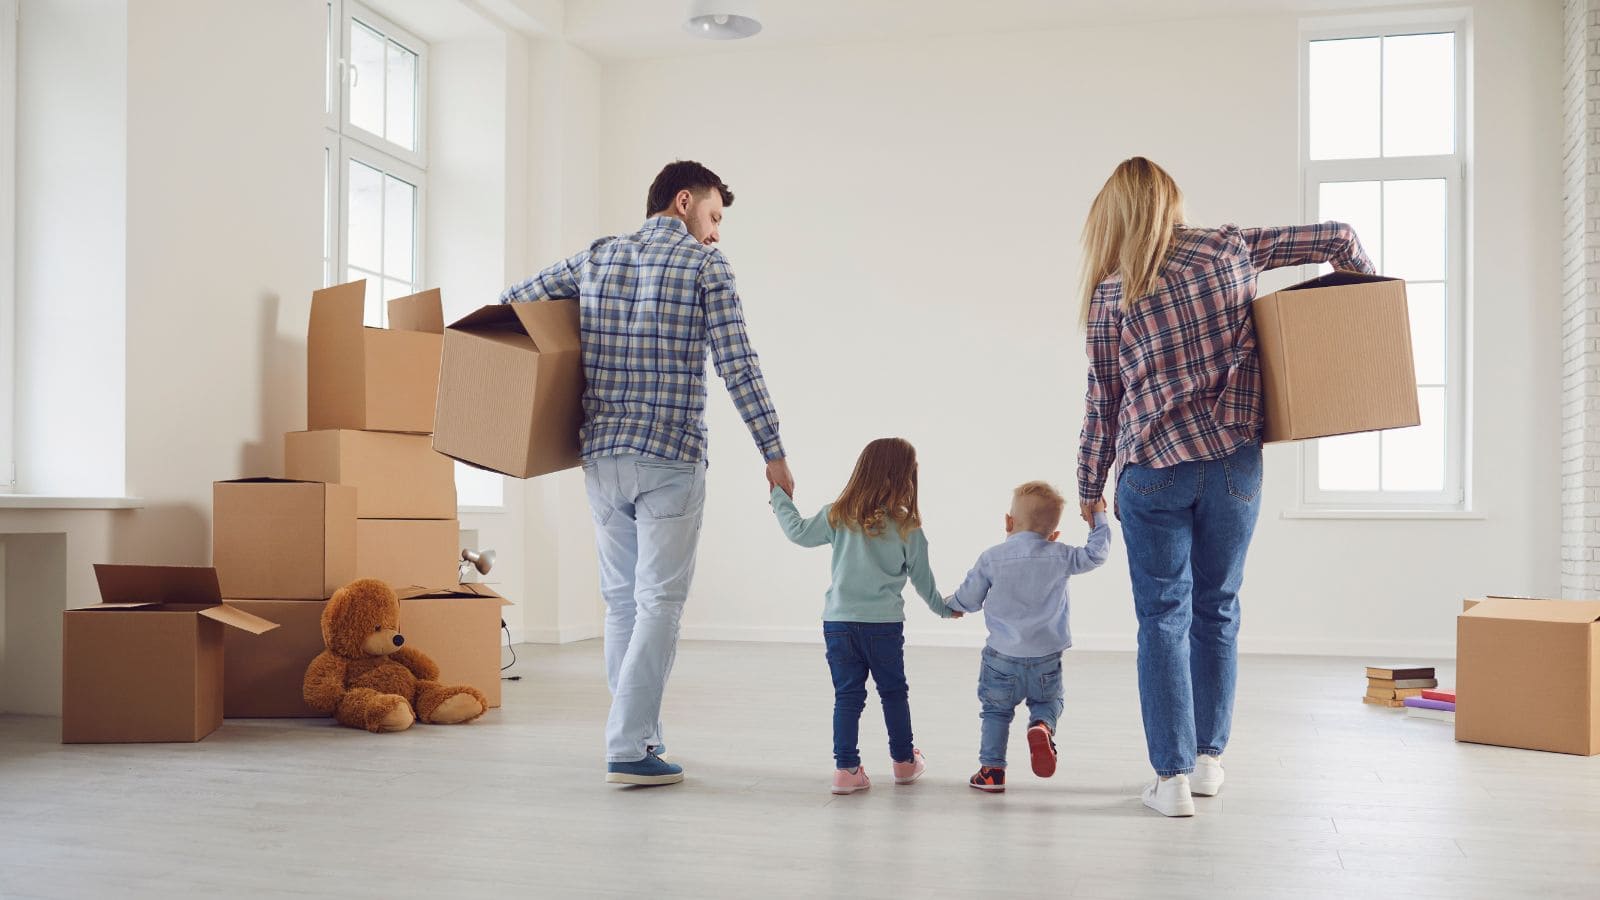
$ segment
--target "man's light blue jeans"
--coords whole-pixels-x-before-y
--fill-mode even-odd
[[[584,463],[586,487],[596,529],[600,586],[607,610],[604,649],[612,704],[606,728],[607,762],[636,762],[645,759],[647,746],[662,747],[660,713],[665,684],[673,665],[682,611],[693,575],[705,497],[705,464],[627,455],[598,458]]]

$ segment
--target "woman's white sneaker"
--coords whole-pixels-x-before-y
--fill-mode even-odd
[[[1144,805],[1166,816],[1173,817],[1186,817],[1195,815],[1195,807],[1192,797],[1188,777],[1181,773],[1165,780],[1158,778],[1143,790],[1143,801]]]
[[[1224,780],[1224,771],[1219,757],[1203,754],[1197,757],[1195,769],[1190,778],[1190,788],[1193,795],[1209,797],[1214,796],[1219,792]]]

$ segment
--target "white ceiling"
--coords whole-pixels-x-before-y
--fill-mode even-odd
[[[795,44],[887,40],[967,33],[1001,32],[1180,19],[1231,17],[1276,13],[1309,14],[1405,6],[1392,0],[1178,0],[752,0],[734,0],[754,9],[764,28],[757,37],[741,41],[710,41],[691,37],[682,30],[689,0],[567,0],[564,12],[566,38],[606,59],[642,59]]]

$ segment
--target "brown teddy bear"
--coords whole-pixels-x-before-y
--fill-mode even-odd
[[[361,578],[340,589],[325,606],[320,622],[326,649],[311,662],[304,677],[303,698],[312,709],[335,716],[339,723],[377,733],[407,730],[417,718],[431,724],[456,724],[470,721],[482,715],[488,706],[485,697],[474,687],[438,684],[439,667],[422,651],[406,646],[398,631],[399,601],[385,581]]]

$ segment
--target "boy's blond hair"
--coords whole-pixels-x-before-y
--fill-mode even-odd
[[[1046,481],[1031,481],[1017,487],[1014,493],[1011,513],[1016,529],[1032,531],[1047,536],[1058,529],[1066,504],[1065,497]]]

